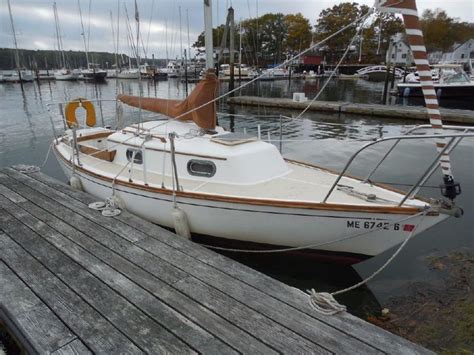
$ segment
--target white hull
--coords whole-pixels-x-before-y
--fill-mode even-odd
[[[79,76],[80,75],[72,73],[74,74],[55,74],[54,76],[55,80],[62,81],[75,81],[79,79]]]
[[[410,216],[398,214],[346,211],[269,206],[247,203],[237,203],[198,198],[178,197],[179,208],[185,211],[191,232],[211,236],[248,242],[294,247],[316,245],[313,249],[339,253],[346,253],[369,256],[374,256],[402,242],[407,236],[409,232],[404,229],[405,224],[418,225],[421,216],[414,217],[407,221],[391,226],[389,224]],[[173,202],[170,193],[161,193],[119,184],[116,188],[116,193],[124,202],[127,210],[145,219],[160,225],[173,228],[172,215]],[[111,196],[111,184],[84,171],[76,172],[85,191],[95,196],[102,201]],[[436,216],[426,216],[416,230],[415,235],[423,231],[449,217],[441,214]],[[386,230],[380,230],[342,241],[336,241],[376,229],[380,223],[387,225]],[[58,156],[60,164],[68,178],[72,177],[70,165]]]
[[[138,79],[139,75],[139,72],[137,71],[131,72],[127,71],[125,72],[121,72],[117,73],[117,78],[122,79]]]
[[[13,83],[20,82],[20,78],[17,73],[13,73],[15,74],[4,76],[3,77],[3,82],[9,82]],[[30,82],[34,81],[35,77],[33,73],[27,72],[21,72],[21,81],[24,82]]]

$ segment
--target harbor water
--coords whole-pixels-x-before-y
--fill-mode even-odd
[[[294,119],[300,112],[256,107],[229,106],[223,101],[218,102],[219,124],[227,129],[257,135],[258,124],[263,137],[280,147],[279,137],[280,115],[289,116],[283,120],[281,149],[285,157],[304,161],[333,169],[341,169],[357,148],[374,139],[402,133],[409,127],[426,122],[308,112],[298,119]],[[52,153],[46,160],[54,131],[63,128],[56,103],[82,97],[92,99],[113,99],[118,92],[131,95],[139,95],[139,85],[137,81],[111,79],[102,84],[79,82],[49,82],[18,84],[0,84],[0,167],[18,164],[31,164],[41,166],[44,173],[64,181],[64,177]],[[413,283],[438,284],[439,276],[428,264],[430,258],[446,255],[454,251],[473,251],[474,244],[474,139],[462,141],[451,157],[455,179],[461,184],[463,193],[456,201],[466,212],[462,218],[452,218],[414,238],[388,267],[367,286],[337,298],[356,314],[362,315],[367,311],[380,308],[392,297],[404,294]],[[393,253],[394,249],[352,267],[343,267],[311,260],[302,260],[284,255],[254,256],[226,253],[231,257],[295,287],[331,292],[351,285],[369,275],[384,263]],[[407,190],[437,155],[433,141],[422,140],[402,144],[379,169],[372,180],[389,184]],[[374,83],[363,80],[333,80],[319,98],[323,100],[368,103],[381,103],[383,83]],[[266,81],[250,85],[235,94],[277,97],[291,97],[293,92],[304,92],[310,99],[318,93],[324,83],[318,79],[313,81],[293,80]],[[147,97],[180,98],[185,96],[185,87],[178,79],[158,82],[142,81],[142,94]],[[367,174],[388,149],[388,144],[367,151],[356,160],[348,173],[362,177]],[[96,105],[99,123],[114,125],[115,119],[114,101]],[[442,181],[439,171],[429,180],[420,195],[436,198],[441,197],[438,186]],[[474,109],[474,102],[451,101],[441,103],[444,107]],[[130,123],[138,118],[136,111],[126,108],[124,112],[125,123]],[[391,98],[391,105],[417,105],[421,102]],[[144,119],[152,119],[154,114],[144,112]],[[222,83],[220,90],[226,92],[228,84]],[[56,118],[51,122],[48,107]]]

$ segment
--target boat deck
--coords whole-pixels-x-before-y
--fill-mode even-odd
[[[253,184],[232,184],[208,181],[190,179],[180,176],[179,181],[183,191],[197,193],[241,198],[310,203],[322,203],[329,190],[339,174],[327,170],[302,163],[287,161],[290,173],[270,180]],[[389,189],[366,183],[353,178],[343,177],[327,202],[337,204],[361,206],[383,206],[396,207],[400,202],[404,195]],[[117,181],[129,182],[129,178],[138,185],[144,185],[143,170],[135,167],[124,170],[122,165],[112,162],[106,162],[95,157],[82,154],[81,161],[83,168],[96,174],[111,179],[117,177]],[[156,172],[147,171],[147,182],[149,187],[160,188],[164,186],[170,189],[173,183],[170,176],[164,176]],[[404,207],[410,207],[423,208],[427,203],[417,199],[409,199],[405,202]],[[67,156],[71,154],[71,148],[59,147],[61,153]],[[371,200],[366,199],[369,194],[375,195],[377,199]]]
[[[325,317],[312,309],[306,294],[134,216],[125,211],[117,217],[107,218],[86,206],[95,199],[40,173],[24,174],[13,169],[3,168],[0,172],[0,318],[28,352],[63,354],[76,353],[201,353],[216,354],[239,353],[265,354],[280,353],[401,353],[405,354],[430,353],[426,349],[376,327],[347,313]]]

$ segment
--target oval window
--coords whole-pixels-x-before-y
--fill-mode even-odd
[[[216,172],[216,168],[215,164],[211,161],[203,160],[193,160],[195,159],[188,161],[187,168],[188,172],[190,175],[203,177],[210,177],[214,176]]]
[[[137,164],[141,164],[143,163],[143,159],[141,150],[131,149],[127,149],[126,154],[127,159],[130,163],[132,161],[132,157],[134,156],[134,160],[133,163]]]

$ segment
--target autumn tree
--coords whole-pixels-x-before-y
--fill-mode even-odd
[[[445,11],[437,8],[435,11],[429,10],[425,10],[422,15],[421,22],[422,28],[424,35],[426,47],[429,52],[436,51],[441,51],[445,52],[450,50],[455,43],[462,43],[469,39],[474,37],[474,25],[465,22],[461,22],[457,19],[449,17]]]
[[[287,30],[287,34],[285,46],[287,51],[293,53],[300,52],[310,46],[312,37],[311,26],[309,20],[304,17],[301,13],[285,15],[286,26]]]
[[[319,15],[315,29],[315,40],[318,41],[322,40],[358,19],[369,11],[369,7],[365,5],[360,5],[354,2],[345,2],[323,10]],[[347,47],[355,35],[357,30],[356,25],[342,32],[335,37],[325,42],[325,46],[326,52],[332,56],[334,61],[334,55],[340,56]]]

